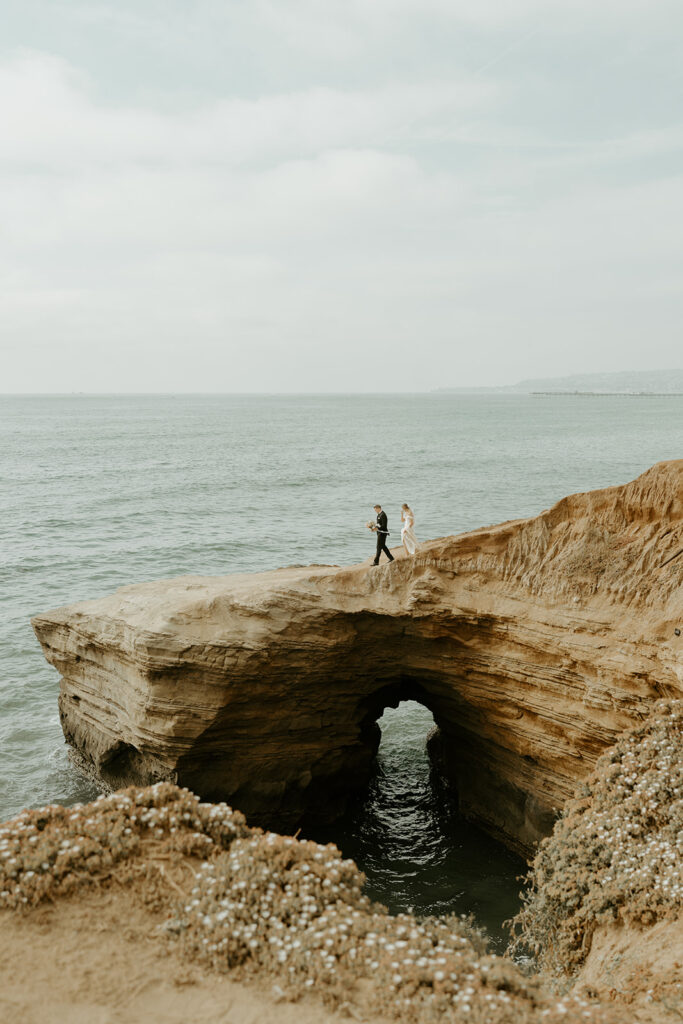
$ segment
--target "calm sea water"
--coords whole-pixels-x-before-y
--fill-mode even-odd
[[[626,482],[655,462],[683,455],[683,399],[677,397],[463,396],[438,394],[389,396],[0,396],[0,821],[26,806],[90,799],[96,791],[70,766],[57,715],[58,675],[46,664],[28,623],[32,613],[101,594],[133,582],[196,573],[219,574],[311,562],[349,564],[367,557],[373,540],[364,526],[376,501],[387,509],[394,542],[399,541],[399,506],[405,500],[415,509],[417,537],[425,539],[538,512],[567,493]],[[492,926],[508,913],[519,865],[501,853],[498,862],[487,841],[433,807],[422,756],[427,725],[416,706],[405,705],[385,716],[386,739],[368,801],[339,840],[368,872],[373,892],[397,909],[476,911]]]

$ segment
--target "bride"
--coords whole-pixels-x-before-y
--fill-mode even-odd
[[[414,532],[414,515],[407,503],[403,503],[401,513],[402,528],[401,531],[401,539],[407,555],[411,555],[415,554],[418,544],[416,536]]]

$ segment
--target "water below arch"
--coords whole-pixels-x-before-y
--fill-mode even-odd
[[[510,935],[502,923],[516,914],[520,904],[521,876],[526,873],[526,862],[461,817],[434,778],[426,749],[426,738],[434,723],[431,713],[417,702],[404,701],[396,709],[388,708],[379,722],[382,737],[373,774],[366,792],[357,800],[344,817],[315,838],[336,843],[346,857],[352,857],[367,876],[366,892],[371,898],[387,906],[391,913],[411,912],[417,915],[472,914],[490,937],[493,950],[503,952]]]

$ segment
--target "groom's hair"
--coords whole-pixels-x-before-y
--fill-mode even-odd
[[[373,505],[374,509],[381,509],[381,505],[377,504]]]

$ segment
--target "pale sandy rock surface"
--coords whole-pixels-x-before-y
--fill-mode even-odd
[[[188,960],[159,939],[155,932],[162,916],[144,907],[136,890],[117,888],[86,892],[22,915],[5,910],[0,913],[0,1020],[5,1024],[269,1024],[334,1024],[354,1018],[331,1011],[313,997],[293,1004],[278,998],[271,982],[245,985]]]
[[[251,822],[282,828],[340,812],[353,789],[364,784],[378,741],[376,722],[384,707],[410,697],[429,706],[442,733],[432,750],[456,785],[462,811],[512,847],[527,854],[550,829],[558,811],[620,732],[643,718],[656,699],[683,693],[683,640],[673,630],[683,624],[683,557],[658,567],[683,545],[683,460],[660,464],[625,486],[568,497],[539,516],[426,543],[416,555],[378,568],[318,566],[231,577],[190,577],[126,587],[109,596],[35,616],[34,627],[47,657],[61,674],[60,710],[65,736],[93,772],[113,786],[168,779],[188,786],[208,799],[225,799],[244,809]]]
[[[672,920],[664,920],[648,928],[629,926],[622,923],[602,926],[597,929],[593,937],[590,951],[576,981],[575,990],[599,999],[603,1002],[624,1005],[637,1015],[637,1020],[643,1024],[673,1024],[683,1016],[683,918],[679,916]]]

